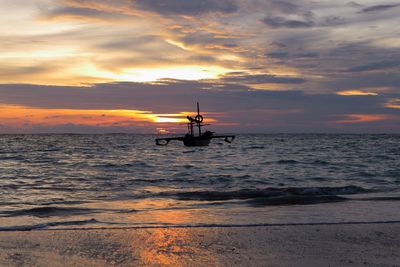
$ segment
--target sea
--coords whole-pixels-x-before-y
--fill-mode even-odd
[[[0,231],[124,228],[179,227],[231,227],[273,225],[358,224],[400,222],[400,135],[331,134],[238,134],[232,144],[216,139],[207,147],[184,147],[181,141],[172,142],[167,146],[156,146],[155,141],[156,135],[116,134],[37,134],[33,135],[0,135]]]

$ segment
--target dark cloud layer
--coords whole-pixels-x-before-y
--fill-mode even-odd
[[[281,83],[279,84],[301,84],[307,81],[303,78],[295,77],[289,77],[281,76],[266,74],[257,74],[251,75],[231,73],[232,74],[228,74],[221,77],[221,80],[225,82],[235,83],[256,84]]]
[[[133,17],[125,14],[117,13],[112,13],[104,11],[94,9],[90,8],[68,7],[63,7],[57,8],[51,10],[46,13],[43,17],[49,19],[58,19],[79,18],[85,20],[90,20],[90,19],[106,21],[125,20],[132,18]]]
[[[393,98],[399,97],[399,95],[357,96],[345,96],[330,94],[309,95],[299,91],[271,91],[247,90],[223,90],[214,83],[190,81],[166,80],[158,84],[128,83],[97,84],[91,88],[77,87],[65,87],[22,85],[0,85],[0,98],[4,103],[46,108],[83,109],[120,109],[147,110],[157,113],[174,113],[184,111],[191,111],[195,102],[200,101],[203,111],[225,114],[218,120],[223,123],[235,123],[237,126],[218,126],[212,127],[225,131],[248,132],[353,132],[383,132],[400,130],[388,127],[400,119],[400,110],[385,108],[384,104]],[[337,121],[345,119],[350,114],[356,114],[364,116],[373,116],[377,114],[386,119],[379,121],[355,123],[351,126],[342,127]],[[226,89],[231,85],[226,84]]]
[[[375,12],[384,11],[395,8],[399,6],[400,6],[400,4],[385,4],[381,5],[376,5],[365,8],[361,10],[362,13],[366,13]]]
[[[379,70],[383,70],[400,67],[400,61],[394,60],[396,61],[391,60],[393,61],[387,61],[375,62],[363,65],[350,68],[348,71],[353,72],[373,71]]]
[[[216,1],[212,0],[192,1],[184,0],[135,0],[133,4],[136,7],[140,9],[154,12],[165,15],[199,15],[207,13],[219,12],[224,13],[232,13],[237,11],[238,7],[234,1],[230,0],[220,0]]]
[[[315,26],[315,24],[313,21],[291,20],[286,19],[282,17],[267,17],[262,21],[268,26],[274,28],[309,28]]]

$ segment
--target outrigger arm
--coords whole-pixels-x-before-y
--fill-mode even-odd
[[[235,135],[217,135],[219,136],[214,136],[211,138],[224,138],[224,141],[228,143],[232,143],[235,138]]]
[[[169,142],[174,140],[179,141],[184,141],[184,137],[171,137],[169,138],[157,138],[156,141],[156,145],[165,146],[169,144]],[[218,136],[213,136],[209,139],[223,138],[225,142],[230,143],[232,143],[235,138],[235,136],[233,135],[216,135]]]
[[[183,141],[184,138],[182,137],[172,137],[170,138],[157,138],[156,141],[156,145],[160,145],[164,146],[169,144],[170,141],[175,140],[179,141]]]

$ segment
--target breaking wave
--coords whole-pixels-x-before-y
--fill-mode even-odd
[[[334,202],[346,200],[347,199],[340,195],[350,195],[370,192],[370,190],[355,186],[345,186],[341,187],[302,187],[276,188],[254,189],[243,189],[235,191],[200,191],[178,192],[165,192],[158,195],[160,197],[167,197],[176,198],[180,200],[216,201],[237,200],[246,200],[250,203],[258,205],[263,204],[273,205],[306,204],[312,204],[328,202]]]
[[[26,225],[14,226],[4,227],[0,227],[0,231],[29,231],[34,230],[45,229],[50,227],[65,226],[80,226],[90,224],[98,224],[102,222],[100,222],[92,218],[92,219],[87,220],[71,221],[51,222],[40,224]]]
[[[1,217],[29,216],[42,217],[59,216],[80,215],[99,212],[99,210],[95,209],[83,208],[61,207],[57,207],[54,206],[50,207],[37,207],[29,209],[22,209],[18,210],[6,211],[1,212]]]

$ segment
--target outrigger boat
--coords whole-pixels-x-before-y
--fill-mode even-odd
[[[206,146],[210,144],[211,139],[222,138],[226,142],[230,143],[234,140],[235,136],[233,135],[214,135],[214,132],[208,131],[202,132],[202,127],[207,124],[203,124],[203,117],[200,113],[199,107],[199,103],[197,103],[197,114],[194,118],[189,116],[187,116],[188,121],[187,125],[188,129],[188,133],[185,136],[181,137],[157,138],[155,139],[157,145],[168,145],[169,142],[175,140],[179,141],[183,141],[185,146]],[[198,133],[196,136],[194,128],[197,127],[198,129]]]

